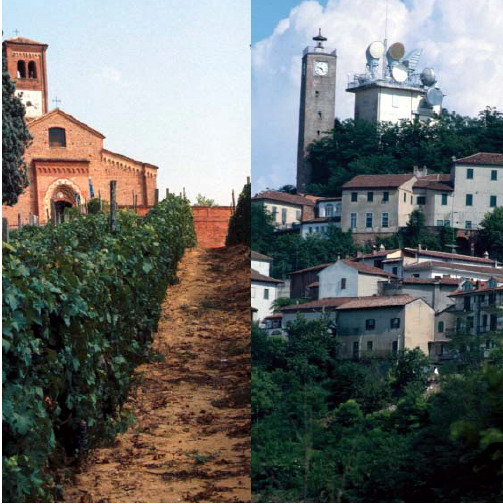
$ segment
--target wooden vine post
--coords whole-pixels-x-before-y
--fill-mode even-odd
[[[2,241],[8,243],[9,239],[9,233],[8,222],[7,218],[2,218]]]
[[[113,234],[116,230],[117,225],[116,218],[116,189],[117,181],[113,179],[110,183],[110,230]]]

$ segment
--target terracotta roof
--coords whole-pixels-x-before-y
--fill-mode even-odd
[[[420,177],[419,181],[420,180],[424,180],[433,181],[446,182],[451,180],[451,176],[450,174],[446,174],[434,173],[436,174],[431,174]]]
[[[470,156],[463,158],[454,160],[455,163],[481,165],[503,165],[503,153],[477,153]]]
[[[421,298],[413,297],[406,294],[405,295],[389,296],[369,296],[353,298],[353,299],[339,306],[337,310],[367,309],[365,308],[382,308],[399,306],[403,306]]]
[[[25,38],[21,37],[17,37],[15,38],[9,39],[3,42],[5,43],[22,44],[27,44],[38,45],[48,47],[48,45],[44,43],[39,42]]]
[[[343,190],[347,189],[366,188],[396,188],[415,177],[413,174],[384,174],[380,175],[360,175],[356,176],[342,186]]]
[[[454,191],[454,188],[450,185],[438,181],[432,180],[425,180],[426,176],[414,183],[413,188],[422,188],[431,190],[448,191]]]
[[[281,312],[307,311],[325,308],[336,308],[344,303],[356,299],[353,297],[341,297],[339,298],[326,298],[305,303],[296,305],[292,305],[281,308]]]
[[[489,289],[486,285],[478,289],[466,291],[462,291],[458,290],[452,294],[448,296],[451,297],[470,294],[474,294],[490,292],[495,291],[503,291],[503,286],[494,287]]]
[[[492,274],[503,274],[503,269],[499,268],[485,267],[481,266],[467,265],[456,263],[433,261],[426,261],[418,263],[404,266],[404,271],[415,271],[428,270],[434,268],[443,268],[447,269],[465,271],[485,273]]]
[[[325,268],[335,263],[324,263],[326,264],[321,264],[314,266],[295,271],[290,273],[289,275],[304,273],[306,272],[320,270],[320,271]]]
[[[341,261],[345,264],[359,271],[360,273],[365,274],[384,276],[394,278],[399,278],[393,274],[376,267],[364,264],[365,263],[358,262],[348,259],[342,259]]]
[[[298,305],[290,305],[281,309],[282,312],[308,311],[313,310],[317,310],[325,308],[340,309],[352,309],[375,308],[399,306],[403,306],[419,298],[413,297],[409,295],[398,295],[396,296],[374,296],[352,297],[328,298],[321,299]]]
[[[275,283],[283,283],[283,281],[281,280],[275,279],[271,277],[264,275],[253,269],[251,269],[251,280],[254,281],[262,282]]]
[[[264,320],[271,319],[280,319],[282,318],[282,314],[276,314],[272,315],[264,317]]]
[[[283,203],[291,204],[301,206],[313,206],[316,204],[309,199],[300,195],[294,195],[287,193],[276,191],[269,190],[255,195],[252,199],[255,200],[263,200],[263,199],[282,202]]]
[[[270,257],[260,253],[252,250],[251,253],[251,259],[253,260],[257,260],[271,262],[274,260]]]
[[[424,284],[428,285],[430,284],[451,285],[458,286],[462,279],[456,278],[444,277],[439,279],[433,278],[420,278],[410,277],[402,279],[402,283],[407,284]]]
[[[391,250],[379,250],[372,253],[363,255],[360,257],[356,257],[357,260],[362,259],[375,258],[384,257],[388,255],[389,254],[401,251],[401,249],[395,249]]]
[[[29,122],[29,127],[37,123],[45,121],[47,119],[56,115],[60,115],[72,122],[85,129],[91,133],[103,139],[106,137],[103,134],[92,128],[86,124],[80,121],[71,115],[65,112],[58,108],[57,108],[39,117],[34,119]]]
[[[477,263],[490,264],[494,265],[495,261],[491,259],[452,253],[443,252],[430,250],[419,250],[412,248],[405,248],[404,251],[409,252],[423,256],[430,257],[434,257],[455,260],[460,260]]]
[[[127,161],[135,163],[142,165],[146,165],[149,167],[157,170],[159,168],[156,166],[151,164],[136,160],[132,158],[119,153],[116,153],[112,151],[106,149],[102,149],[102,153],[118,157]]]

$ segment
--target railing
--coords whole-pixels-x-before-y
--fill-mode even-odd
[[[367,84],[375,83],[378,84],[390,84],[394,86],[401,87],[412,87],[422,89],[422,85],[418,74],[411,74],[405,82],[398,82],[389,77],[385,79],[373,77],[371,73],[365,73],[363,74],[354,74],[353,80],[348,80],[347,89],[351,89]]]
[[[317,46],[308,46],[303,50],[303,55],[310,54],[308,53],[329,54],[335,56],[337,55],[337,51],[336,49],[328,48],[324,48],[326,47],[321,48]]]

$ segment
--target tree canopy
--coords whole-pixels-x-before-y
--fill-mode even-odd
[[[313,143],[309,148],[309,158],[312,165],[313,181],[308,187],[308,193],[322,195],[339,195],[342,185],[358,174],[410,173],[413,166],[426,166],[431,173],[449,173],[453,156],[459,158],[479,152],[503,152],[503,114],[494,108],[488,107],[475,118],[465,117],[445,110],[434,123],[403,121],[397,124],[384,122],[378,123],[349,119],[342,121],[337,120],[331,134]]]
[[[19,196],[28,185],[27,167],[23,158],[24,153],[32,138],[25,122],[25,107],[15,93],[15,86],[6,69],[5,61],[3,57],[2,74],[2,203],[11,206],[16,204]]]

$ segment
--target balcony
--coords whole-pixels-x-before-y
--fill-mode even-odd
[[[328,48],[325,47],[321,48],[317,46],[308,46],[304,49],[303,54],[303,56],[307,54],[315,53],[318,54],[327,54],[335,56],[337,55],[337,51],[336,49]]]

